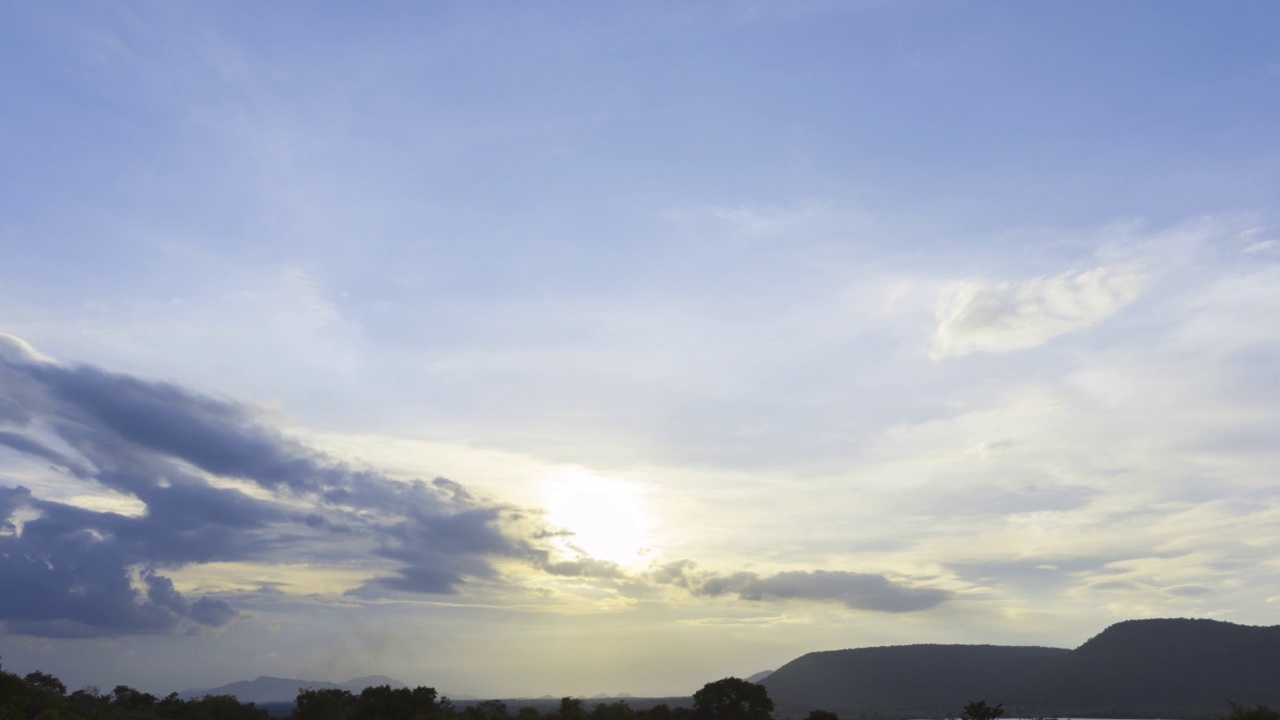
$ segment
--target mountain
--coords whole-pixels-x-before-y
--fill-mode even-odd
[[[294,701],[301,688],[318,689],[343,689],[358,693],[367,687],[386,685],[396,688],[407,687],[402,681],[381,675],[372,675],[352,679],[342,683],[337,683],[261,676],[251,681],[239,681],[215,688],[185,691],[181,695],[185,698],[201,697],[205,695],[232,695],[242,702],[260,703]]]
[[[1074,716],[1079,717],[1192,717],[1227,712],[1228,703],[1280,705],[1280,627],[1255,627],[1210,620],[1163,619],[1125,621],[1112,626],[1075,649],[978,645],[917,645],[867,648],[809,653],[783,666],[762,681],[779,707],[797,711],[819,707],[843,714],[872,712],[888,715],[955,716],[967,701],[982,699],[1005,705],[1007,715],[1014,717]]]
[[[851,710],[898,711],[922,717],[956,715],[968,700],[986,698],[994,704],[1007,696],[1021,675],[1054,659],[1069,654],[1071,650],[1037,647],[1012,647],[985,645],[908,645],[810,653],[784,665],[763,681],[772,699],[781,706],[802,706],[843,711]]]
[[[1086,699],[1089,706],[1131,713],[1172,709],[1197,710],[1202,714],[1225,712],[1228,701],[1247,705],[1280,703],[1280,626],[1255,627],[1210,620],[1171,619],[1128,621],[1111,626],[1073,651],[1058,663],[1033,673],[1016,699],[1025,703],[1033,699],[1066,708],[1077,707]],[[1088,695],[1082,695],[1080,688],[1088,688]]]
[[[754,674],[744,679],[747,681],[754,683],[761,683],[766,678],[773,674],[774,671],[766,670]]]

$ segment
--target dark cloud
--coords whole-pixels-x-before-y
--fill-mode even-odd
[[[239,614],[226,601],[213,599],[208,597],[203,597],[192,604],[189,613],[191,619],[201,624],[212,627],[222,627]]]
[[[51,636],[85,636],[127,633],[159,633],[172,631],[189,611],[189,605],[168,579],[149,569],[135,575],[115,547],[92,528],[50,528],[51,522],[43,517],[26,522],[21,534],[0,538],[0,582],[6,589],[0,596],[0,614],[13,632]],[[25,542],[30,535],[34,542]]]
[[[494,508],[477,508],[450,515],[424,516],[416,514],[383,530],[374,554],[401,562],[396,577],[379,579],[376,583],[396,591],[448,594],[454,593],[459,580],[464,577],[485,578],[495,575],[486,558],[513,552],[512,542],[498,529],[499,511]],[[417,483],[407,486],[409,496],[426,491],[424,484]]]
[[[881,575],[840,571],[788,571],[763,576],[753,572],[739,572],[730,574],[696,573],[692,561],[682,560],[658,568],[649,574],[652,581],[682,587],[699,596],[716,596],[735,594],[741,599],[754,601],[796,599],[837,602],[854,609],[888,612],[911,612],[929,609],[947,600],[952,593],[934,588],[916,587],[894,582]]]
[[[17,510],[30,504],[32,497],[30,491],[23,487],[6,487],[0,486],[0,534],[8,534],[16,532],[16,527],[12,519]]]
[[[6,446],[32,457],[44,459],[56,466],[69,470],[72,474],[78,477],[84,477],[89,473],[77,463],[69,459],[64,455],[27,436],[12,432],[0,431],[0,446]]]
[[[449,594],[468,578],[494,575],[490,560],[497,556],[527,557],[529,550],[501,530],[503,508],[485,505],[453,481],[400,483],[375,472],[355,470],[282,434],[247,406],[199,394],[169,383],[146,381],[85,366],[67,367],[39,357],[22,342],[0,335],[0,445],[52,465],[76,477],[138,499],[146,508],[141,515],[94,511],[36,497],[24,487],[0,487],[0,617],[14,633],[56,636],[173,632],[182,624],[217,627],[231,621],[238,612],[224,601],[206,597],[188,601],[161,572],[193,563],[252,560],[307,545],[309,551],[349,556],[363,552],[397,563],[396,576],[378,581],[391,590]],[[242,480],[271,492],[267,500],[211,479]],[[29,517],[19,528],[14,515],[21,507]],[[300,499],[312,507],[304,513],[294,509]],[[315,543],[327,536],[343,542]],[[56,438],[58,449],[42,438]]]
[[[650,579],[659,584],[672,585],[683,588],[690,588],[689,576],[693,574],[696,565],[693,561],[685,559],[671,562],[654,569],[650,573]]]

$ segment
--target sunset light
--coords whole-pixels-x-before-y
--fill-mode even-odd
[[[553,527],[573,533],[560,538],[557,543],[567,554],[581,554],[633,568],[653,559],[653,551],[649,544],[644,498],[638,488],[623,482],[595,475],[580,469],[567,469],[556,472],[548,482],[547,504],[547,520]]]

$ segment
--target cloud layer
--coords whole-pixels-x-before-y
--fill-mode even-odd
[[[384,597],[389,593],[454,594],[468,581],[499,578],[497,561],[510,560],[548,576],[618,586],[676,586],[700,597],[734,596],[749,601],[808,600],[840,603],[858,610],[904,612],[928,609],[948,599],[945,591],[907,586],[880,575],[834,571],[791,571],[774,574],[694,572],[691,560],[673,563],[648,573],[631,572],[611,562],[581,554],[566,558],[547,542],[572,530],[547,527],[541,512],[480,500],[451,479],[403,482],[374,471],[355,469],[278,431],[249,406],[196,393],[170,383],[152,382],[87,366],[67,367],[42,356],[18,339],[0,335],[0,446],[53,472],[57,484],[134,500],[141,510],[91,508],[67,498],[49,499],[22,485],[0,487],[0,585],[18,590],[0,596],[0,617],[12,633],[64,637],[169,632],[224,626],[239,614],[224,598],[186,598],[164,572],[194,564],[218,562],[265,562],[302,558],[323,564],[354,563],[369,570],[368,581],[347,595],[358,598]]]

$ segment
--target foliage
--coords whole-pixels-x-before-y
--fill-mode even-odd
[[[1280,720],[1280,710],[1274,709],[1267,705],[1244,706],[1231,702],[1230,705],[1231,711],[1223,720]]]
[[[658,704],[646,710],[636,710],[623,700],[597,703],[588,711],[582,698],[562,697],[558,710],[542,713],[536,707],[522,707],[513,717],[504,702],[493,700],[471,703],[459,709],[430,687],[394,688],[387,685],[368,687],[358,694],[342,689],[299,689],[290,720],[769,720],[774,706],[763,686],[732,678],[710,683],[694,695],[694,709]],[[91,685],[68,694],[65,684],[53,675],[37,670],[23,677],[0,670],[0,720],[271,720],[266,711],[229,695],[210,695],[186,701],[175,692],[161,698],[126,685],[117,685],[108,694]],[[834,714],[816,711],[806,720],[837,720]],[[1280,718],[1242,717],[1228,720],[1276,720]]]
[[[962,720],[995,720],[1004,714],[1003,704],[998,704],[994,707],[988,706],[985,700],[981,700],[970,702],[965,705],[961,715]]]
[[[619,700],[612,703],[600,703],[595,706],[589,715],[589,720],[633,720],[636,714],[625,701]]]
[[[774,705],[764,686],[736,678],[727,678],[707,684],[693,696],[693,709],[658,704],[639,711],[623,700],[597,703],[588,711],[582,698],[563,697],[558,708],[541,711],[535,707],[522,707],[513,716],[502,701],[489,700],[458,707],[431,687],[393,688],[387,685],[369,687],[357,694],[341,689],[300,689],[290,720],[771,720]],[[40,669],[22,676],[0,669],[0,720],[271,720],[266,711],[229,695],[212,695],[184,701],[176,692],[161,698],[123,684],[106,693],[91,685],[69,693],[64,682]],[[1280,720],[1280,710],[1267,705],[1241,705],[1230,703],[1230,711],[1216,720]],[[1002,704],[988,705],[984,699],[966,703],[960,716],[963,720],[998,720],[1006,713]],[[813,709],[804,720],[840,720],[834,712]]]
[[[560,702],[559,711],[559,716],[561,720],[581,720],[585,717],[586,713],[583,700],[579,698],[569,697],[563,697]]]
[[[775,705],[769,697],[764,686],[737,678],[730,677],[707,684],[693,695],[694,704],[693,711],[695,720],[769,720]]]
[[[110,694],[102,694],[96,687],[88,686],[68,694],[64,682],[49,674],[38,670],[23,677],[0,670],[0,720],[268,720],[268,714],[251,703],[240,703],[234,696],[209,696],[184,702],[175,692],[162,699],[125,685],[116,686]]]
[[[469,708],[462,713],[456,713],[447,698],[440,698],[434,688],[425,687],[407,688],[393,688],[388,685],[366,687],[358,695],[343,689],[300,689],[295,701],[293,720],[427,720],[433,718],[452,718],[458,715],[476,720],[486,720],[490,717],[505,717],[505,705],[499,711]]]
[[[37,691],[44,692],[50,692],[60,696],[66,694],[67,690],[66,686],[57,678],[49,674],[42,671],[36,670],[26,675],[24,679],[27,684]]]

